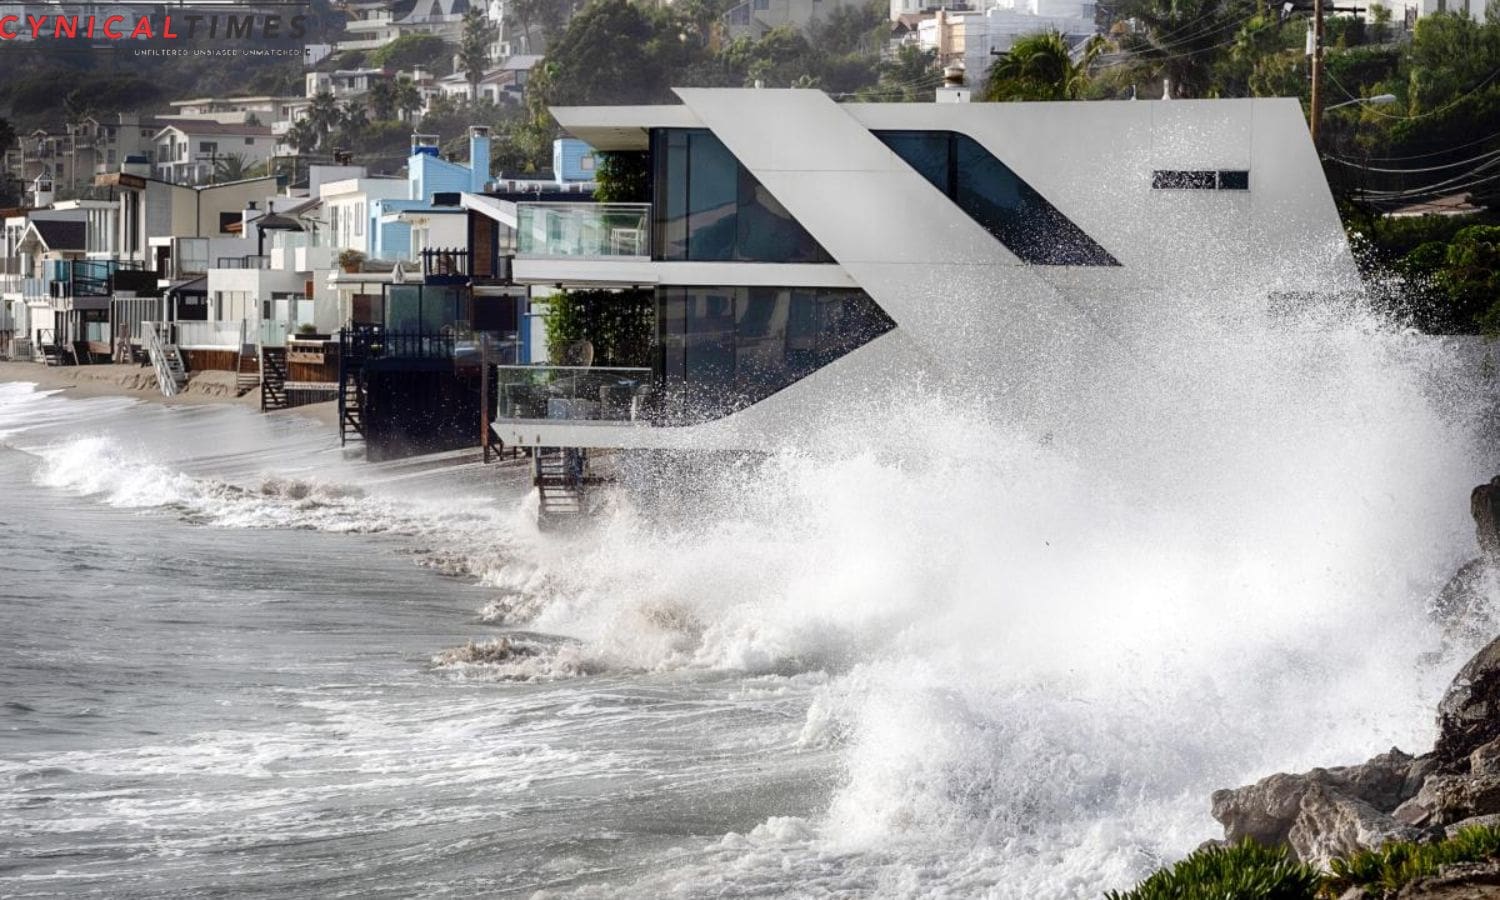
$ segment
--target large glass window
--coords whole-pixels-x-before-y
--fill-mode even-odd
[[[681,424],[717,418],[757,402],[830,363],[894,327],[892,320],[862,291],[842,289],[790,288],[666,287],[657,291],[657,316],[660,353],[657,376],[661,390],[663,419],[668,423]]]
[[[669,261],[743,261],[792,263],[831,262],[832,258],[711,132],[704,130],[662,129],[652,132],[655,248],[656,258]]]
[[[875,131],[875,135],[1024,262],[1042,265],[1119,265],[1113,257],[1015,173],[971,137],[953,132]]]

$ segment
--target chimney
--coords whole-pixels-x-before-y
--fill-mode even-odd
[[[469,161],[471,172],[471,191],[478,193],[484,190],[489,180],[491,161],[491,147],[490,128],[486,126],[469,126]]]
[[[935,100],[939,103],[968,103],[971,99],[971,89],[965,85],[966,72],[962,63],[955,63],[944,68],[944,84],[937,90]]]

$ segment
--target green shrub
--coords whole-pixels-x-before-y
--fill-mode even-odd
[[[1270,848],[1247,840],[1234,846],[1212,846],[1198,850],[1170,868],[1155,873],[1126,893],[1112,892],[1105,895],[1106,900],[1315,900],[1321,879],[1316,869],[1291,860],[1285,848]]]
[[[1451,838],[1431,844],[1400,842],[1389,843],[1376,850],[1363,850],[1347,858],[1334,860],[1331,865],[1332,872],[1325,880],[1327,896],[1335,896],[1352,887],[1360,887],[1372,892],[1393,894],[1415,879],[1437,874],[1442,867],[1453,864],[1500,858],[1500,826],[1476,826],[1463,829]]]

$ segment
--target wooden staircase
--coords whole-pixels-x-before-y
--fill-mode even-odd
[[[259,356],[258,348],[251,344],[243,344],[236,362],[236,396],[243,396],[261,385]]]
[[[533,455],[533,481],[538,491],[538,526],[546,531],[582,521],[587,511],[587,488],[593,480],[587,476],[587,458],[585,450],[577,448],[538,448]]]
[[[364,403],[364,389],[359,373],[354,373],[349,377],[342,379],[340,389],[340,428],[341,446],[351,439],[363,441],[365,436],[363,409]]]
[[[360,339],[360,335],[351,335],[345,330],[340,337],[338,410],[341,446],[345,446],[350,439],[367,441],[364,414],[367,398],[364,370],[369,353],[369,341]]]
[[[289,368],[285,347],[261,347],[259,364],[259,380],[261,391],[261,411],[284,409],[289,406],[285,385],[289,376]]]
[[[157,323],[143,323],[144,336],[147,342],[148,353],[157,377],[160,389],[165,396],[176,396],[187,381],[186,369],[179,351],[176,345],[164,343]]]

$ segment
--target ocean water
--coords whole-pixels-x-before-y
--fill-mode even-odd
[[[1153,351],[1169,394],[1103,376],[1085,426],[1017,430],[973,400],[935,397],[857,414],[924,423],[887,448],[868,447],[832,421],[800,444],[733,461],[625,460],[623,483],[589,531],[538,534],[524,471],[456,454],[375,466],[349,459],[323,425],[240,410],[73,399],[3,384],[0,388],[0,878],[3,897],[774,896],[1073,898],[1125,886],[1219,832],[1207,811],[1209,793],[1281,770],[1359,761],[1395,745],[1421,751],[1433,738],[1432,707],[1469,647],[1444,645],[1422,604],[1474,550],[1467,491],[1494,473],[1493,391],[1474,350],[1356,318],[1180,336]]]

